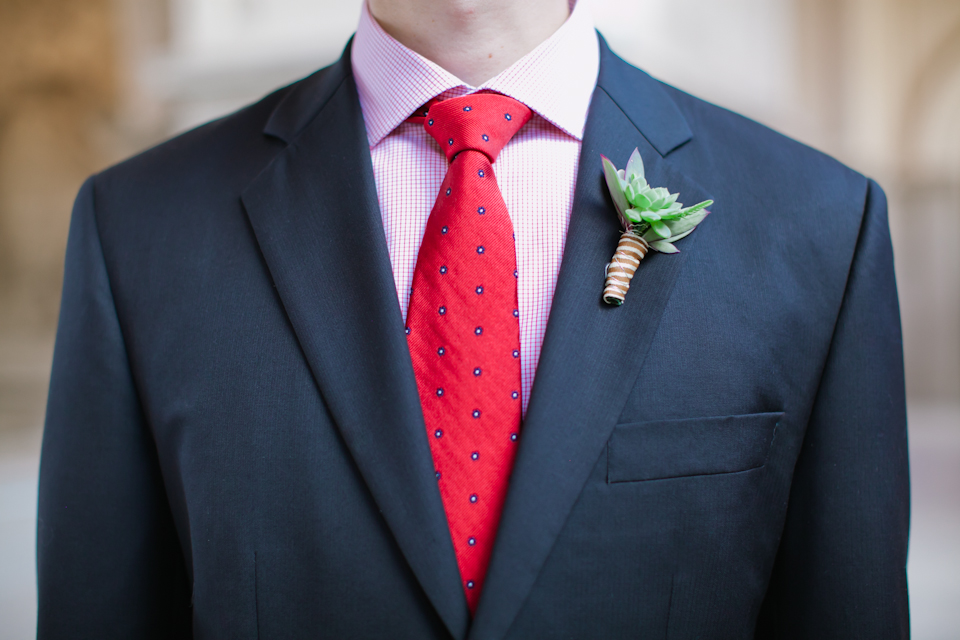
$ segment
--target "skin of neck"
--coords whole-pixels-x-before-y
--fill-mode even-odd
[[[531,51],[555,32],[569,16],[568,0],[367,0],[371,14],[386,32],[402,44],[440,66],[471,86],[479,86],[505,69]]]

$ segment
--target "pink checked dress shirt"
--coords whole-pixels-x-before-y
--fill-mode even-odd
[[[493,167],[514,227],[517,253],[520,323],[522,408],[526,411],[559,272],[571,213],[583,132],[599,69],[599,45],[587,4],[578,1],[566,22],[547,40],[503,72],[478,87],[472,87],[434,63],[402,45],[383,30],[364,6],[352,47],[352,65],[368,137],[382,218],[402,313],[406,314],[419,246],[448,165],[444,152],[421,126],[404,121],[433,97],[451,98],[482,90],[496,91],[525,103],[535,115],[505,147]]]

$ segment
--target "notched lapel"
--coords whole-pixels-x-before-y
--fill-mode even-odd
[[[242,194],[245,208],[280,297],[324,399],[358,467],[416,577],[453,636],[461,640],[466,635],[469,615],[436,481],[385,240],[362,116],[353,77],[345,73],[319,112],[292,136],[287,147]]]
[[[596,463],[634,385],[688,251],[695,244],[696,232],[680,244],[681,253],[672,255],[652,254],[639,266],[623,306],[614,308],[601,302],[605,266],[612,257],[621,229],[602,178],[600,156],[601,152],[622,167],[635,147],[640,149],[650,185],[667,187],[689,205],[709,198],[703,189],[671,166],[602,87],[595,91],[584,137],[574,205],[565,252],[507,500],[479,608],[469,637],[473,639],[503,638],[524,603],[579,494]],[[661,146],[673,146],[682,136],[682,128],[675,127],[671,138],[660,135]]]

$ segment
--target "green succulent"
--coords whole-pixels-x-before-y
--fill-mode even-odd
[[[655,188],[646,183],[643,162],[639,152],[635,149],[625,169],[618,170],[607,157],[601,156],[606,181],[624,229],[641,237],[655,250],[665,253],[677,253],[673,243],[688,235],[710,213],[706,208],[714,203],[711,199],[686,208],[677,201],[679,194],[670,194],[668,189],[661,187]]]

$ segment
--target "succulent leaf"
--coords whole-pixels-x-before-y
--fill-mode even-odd
[[[682,210],[683,215],[686,216],[691,215],[700,211],[713,204],[714,200],[707,200]]]
[[[662,220],[674,220],[682,217],[682,213],[679,207],[673,204],[671,207],[662,210],[658,212]]]
[[[647,195],[641,192],[636,192],[633,197],[632,202],[636,208],[641,209],[649,209],[651,205],[651,202]]]
[[[631,176],[638,176],[642,179],[645,179],[645,172],[642,158],[637,147],[631,155],[626,166],[626,175]]]
[[[624,213],[624,217],[629,221],[635,224],[639,224],[643,222],[643,219],[640,210],[633,208],[629,208]]]
[[[629,206],[623,191],[624,183],[615,167],[608,158],[601,156],[605,180],[622,223],[626,226],[624,216],[624,212]]]
[[[664,253],[670,254],[679,252],[679,250],[672,244],[673,238],[671,238],[671,242],[664,240],[657,240],[649,243],[651,248],[659,252]]]
[[[634,186],[635,190],[643,192],[649,189],[649,186],[645,180],[642,176],[635,175],[631,176],[628,173],[628,182]]]
[[[685,215],[677,219],[665,222],[670,228],[673,234],[678,235],[694,228],[709,214],[709,211],[701,208],[693,213]]]
[[[651,221],[651,230],[661,238],[664,239],[668,239],[671,237],[672,233],[669,227],[663,222],[659,220]]]
[[[679,234],[674,234],[669,238],[670,242],[675,242],[687,236],[694,231],[694,227],[686,231]]]

